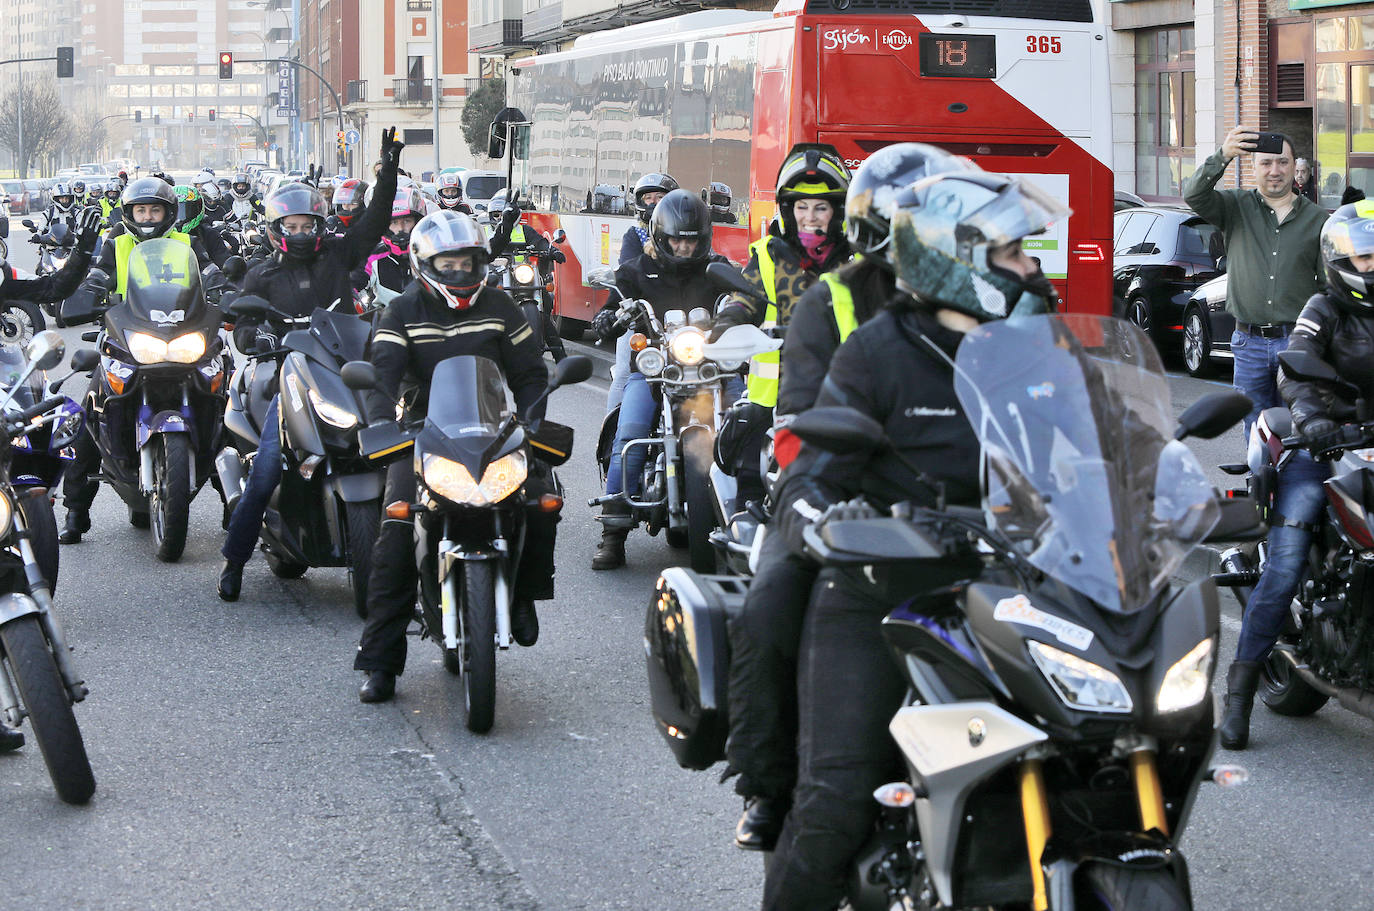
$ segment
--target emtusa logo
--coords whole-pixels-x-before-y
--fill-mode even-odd
[[[913,43],[912,37],[900,28],[894,28],[881,38],[882,43],[886,46],[894,50],[901,50],[909,46]]]
[[[825,31],[822,35],[825,50],[846,50],[851,46],[860,46],[871,42],[871,35],[857,28],[837,28]]]

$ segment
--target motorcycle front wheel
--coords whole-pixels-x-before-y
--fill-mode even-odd
[[[477,733],[488,733],[494,722],[495,698],[495,565],[485,561],[470,561],[463,566],[462,632],[463,672],[467,729]]]
[[[36,333],[43,331],[46,327],[46,321],[39,306],[31,302],[14,299],[9,299],[0,308],[0,345],[24,347]]]
[[[1187,911],[1192,907],[1185,893],[1168,869],[1113,866],[1101,863],[1087,863],[1078,871],[1075,907],[1081,911]]]
[[[59,798],[69,804],[85,804],[95,791],[95,782],[82,737],[74,716],[71,699],[63,683],[37,616],[27,615],[0,627],[0,638],[11,677],[29,717],[30,725]]]
[[[716,573],[717,552],[709,539],[715,527],[715,513],[710,486],[709,470],[713,458],[711,440],[702,432],[698,431],[687,435],[683,441],[683,499],[687,512],[687,543],[692,570],[701,573]]]
[[[189,440],[183,433],[162,434],[153,458],[154,485],[150,501],[151,523],[157,558],[164,562],[177,562],[183,554],[187,536],[191,492]]]
[[[373,547],[378,534],[381,504],[379,500],[371,500],[366,502],[345,504],[345,518],[347,529],[349,575],[354,597],[355,611],[360,618],[366,619],[368,589],[371,572]]]

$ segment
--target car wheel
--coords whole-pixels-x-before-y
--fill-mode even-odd
[[[1149,301],[1142,297],[1132,297],[1127,302],[1125,314],[1126,319],[1148,334],[1151,332],[1152,324]]]
[[[1182,345],[1182,350],[1184,363],[1190,375],[1194,377],[1205,377],[1211,373],[1211,341],[1210,326],[1204,314],[1198,308],[1194,307],[1185,312]]]

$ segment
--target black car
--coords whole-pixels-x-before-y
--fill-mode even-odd
[[[1192,376],[1199,377],[1210,375],[1217,360],[1232,360],[1231,339],[1235,326],[1234,316],[1226,310],[1228,278],[1224,273],[1200,286],[1191,296],[1183,314],[1182,351],[1184,365]]]
[[[1113,290],[1116,313],[1147,331],[1163,354],[1179,351],[1184,327],[1184,312],[1195,289],[1222,272],[1220,262],[1224,254],[1224,239],[1220,230],[1183,206],[1152,205],[1125,209],[1114,215],[1114,261]]]

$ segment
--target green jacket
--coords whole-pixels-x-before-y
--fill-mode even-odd
[[[1224,232],[1227,250],[1228,310],[1239,321],[1257,324],[1294,323],[1310,296],[1324,287],[1324,268],[1319,249],[1319,236],[1328,214],[1322,207],[1299,195],[1281,225],[1257,189],[1216,190],[1215,185],[1226,169],[1227,163],[1219,149],[1184,183],[1185,200],[1192,209]]]

